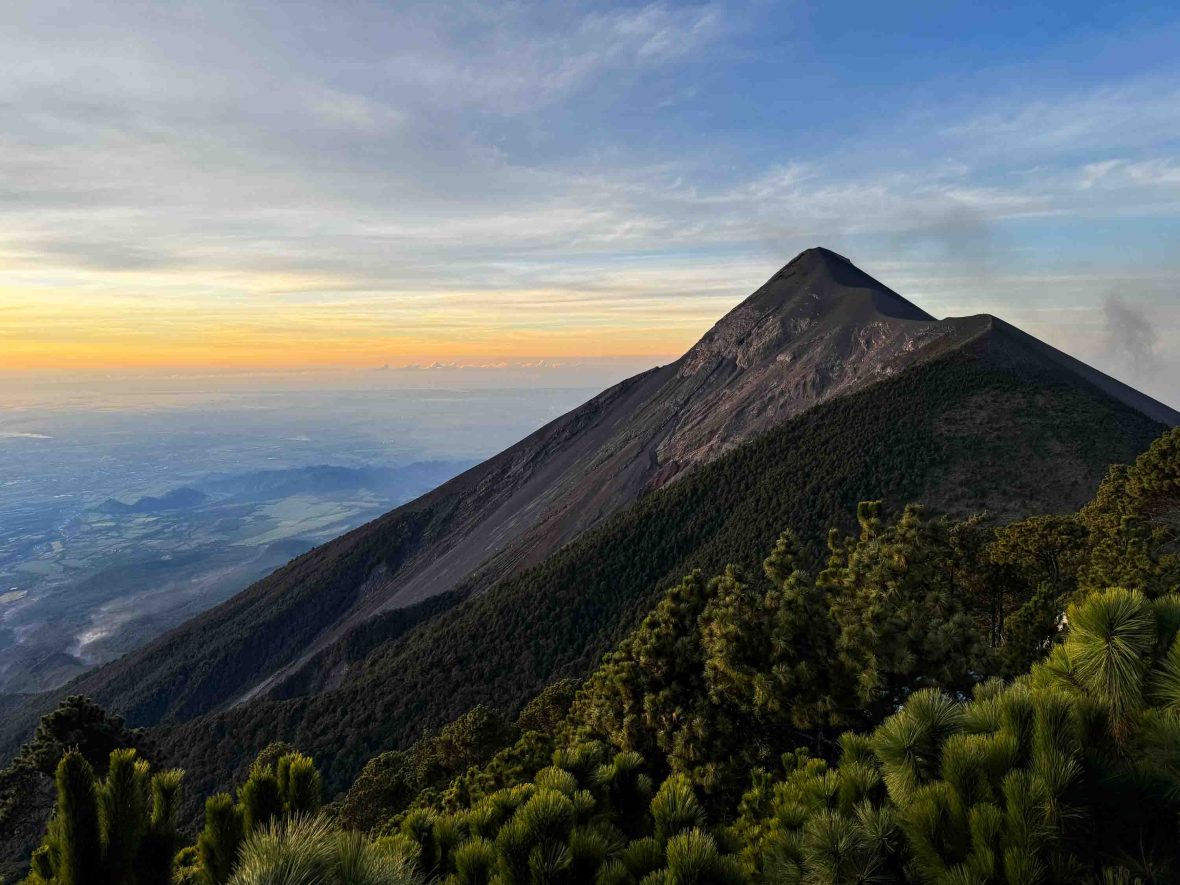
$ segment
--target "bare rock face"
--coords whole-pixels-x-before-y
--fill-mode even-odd
[[[662,484],[675,475],[666,467],[675,463],[679,470],[709,459],[820,402],[890,376],[927,357],[931,348],[944,338],[960,339],[972,329],[939,322],[832,251],[816,247],[801,254],[722,320],[678,362],[677,383],[685,393],[674,425],[656,447],[660,467],[652,485]]]

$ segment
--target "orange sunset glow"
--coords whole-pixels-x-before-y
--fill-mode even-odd
[[[551,357],[650,355],[654,358],[681,353],[724,307],[724,297],[708,297],[671,305],[657,298],[613,301],[608,297],[556,291],[451,291],[439,293],[351,292],[308,296],[308,286],[317,281],[271,278],[250,280],[251,288],[229,288],[215,277],[180,280],[119,274],[120,279],[88,279],[73,287],[49,282],[36,286],[9,285],[0,288],[0,369],[239,368],[289,368],[327,366],[364,366],[458,360],[505,359],[536,355]]]

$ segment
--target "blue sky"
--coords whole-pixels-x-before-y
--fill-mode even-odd
[[[1169,4],[764,3],[648,4],[401,2],[17,3],[0,9],[0,102],[6,119],[0,146],[0,336],[11,368],[98,364],[248,364],[505,360],[535,356],[674,355],[801,248],[828,244],[937,315],[993,312],[1176,403],[1180,365],[1180,10]]]

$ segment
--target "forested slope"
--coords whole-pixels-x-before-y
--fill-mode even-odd
[[[659,593],[695,567],[714,572],[728,562],[752,567],[786,526],[815,546],[830,525],[843,525],[859,500],[883,499],[893,507],[914,499],[958,515],[989,506],[1006,515],[1074,510],[1092,495],[1108,463],[1132,460],[1164,428],[1066,372],[1038,360],[1002,334],[989,333],[943,358],[814,409],[661,490],[569,545],[541,565],[502,583],[355,660],[335,689],[312,696],[251,703],[158,732],[163,759],[188,769],[190,781],[201,792],[215,787],[273,739],[289,740],[319,759],[330,791],[345,786],[374,751],[403,744],[481,703],[511,710],[558,676],[583,674],[645,612]],[[337,667],[349,657],[337,652],[332,664]]]
[[[853,535],[832,530],[819,557],[788,530],[778,537],[757,570],[731,564],[712,578],[697,570],[676,582],[584,682],[555,683],[530,701],[514,722],[480,706],[402,752],[385,752],[371,759],[342,800],[328,803],[314,761],[285,743],[266,746],[235,791],[208,797],[199,834],[174,826],[183,775],[141,762],[144,738],[81,699],[46,718],[7,779],[56,773],[56,817],[32,858],[31,885],[68,882],[215,885],[268,881],[472,885],[675,885],[895,883],[942,885],[1164,885],[1180,874],[1180,594],[1180,430],[1171,430],[1131,465],[1112,466],[1093,500],[1075,514],[1035,515],[1005,526],[930,516],[914,504],[890,518],[876,501],[859,502]]]
[[[429,494],[306,554],[214,609],[118,661],[96,669],[51,696],[23,698],[0,726],[0,752],[11,753],[39,716],[63,694],[82,693],[119,712],[135,725],[174,724],[268,694],[277,697],[340,686],[348,662],[389,632],[450,602],[515,578],[636,502],[820,404],[834,402],[968,347],[985,347],[996,371],[1004,369],[1002,350],[1015,359],[1009,372],[1049,377],[1152,419],[1177,423],[1180,415],[989,316],[937,320],[840,256],[817,247],[801,253],[722,319],[679,360],[622,382]],[[1056,440],[1015,440],[1023,426],[1038,434],[1043,426],[1035,395],[1011,398],[982,388],[966,389],[957,405],[947,404],[931,445],[956,453],[949,459],[911,457],[907,428],[895,448],[878,448],[869,463],[835,464],[835,486],[826,483],[833,464],[785,456],[795,474],[790,483],[810,482],[820,503],[811,516],[820,525],[856,494],[853,485],[892,492],[900,467],[922,474],[906,478],[913,490],[949,506],[985,506],[1003,517],[1083,499],[1095,482],[1095,466],[1134,453],[1118,446],[1084,452],[1091,430],[1063,421]],[[659,580],[697,544],[690,531],[689,548],[653,559],[658,568],[642,567],[643,580]],[[990,462],[970,457],[972,447],[987,447],[990,434],[998,434]],[[926,417],[903,410],[913,428],[925,427]],[[1025,460],[1013,445],[1035,448]]]

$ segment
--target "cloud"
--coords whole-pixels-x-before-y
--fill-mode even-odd
[[[639,232],[660,233],[624,206],[604,206],[602,176],[520,162],[503,143],[506,134],[549,125],[546,114],[568,114],[560,102],[681,61],[721,34],[723,21],[719,7],[656,4],[611,9],[458,2],[360,5],[349,10],[210,2],[196,14],[177,7],[132,10],[123,4],[83,4],[48,15],[28,3],[0,12],[8,21],[0,46],[15,73],[0,84],[7,131],[0,154],[0,214],[6,233],[0,247],[17,261],[129,272],[164,265],[320,271],[374,281],[435,276],[454,260],[444,252],[462,247],[477,261],[485,255],[632,241]]]
[[[427,365],[413,363],[400,366],[391,367],[387,364],[381,367],[379,371],[437,371],[460,370],[499,370],[520,369],[549,370],[577,368],[586,365],[586,361],[576,360],[542,359],[533,360],[469,363],[452,361],[448,362],[437,361]]]
[[[1063,214],[1175,210],[1180,196],[1174,159],[1109,154],[1142,142],[1128,136],[1134,117],[1159,133],[1180,134],[1180,124],[1163,112],[1176,85],[1138,83],[1023,103],[993,98],[987,111],[963,117],[958,107],[940,110],[950,121],[931,128],[923,152],[906,158],[896,148],[913,140],[913,118],[879,130],[872,143],[834,142],[823,156],[789,157],[768,167],[718,170],[712,145],[685,138],[656,161],[638,159],[626,133],[616,133],[609,153],[589,153],[556,132],[575,131],[584,111],[634,80],[690,63],[733,37],[732,10],[715,4],[602,7],[460,2],[357,5],[344,14],[320,15],[314,3],[283,11],[269,4],[212,2],[199,8],[159,7],[146,12],[111,3],[79,6],[72,26],[20,3],[2,48],[15,74],[0,85],[8,136],[0,147],[2,250],[18,267],[54,266],[131,273],[167,268],[317,276],[333,291],[548,284],[581,257],[598,259],[581,280],[588,285],[621,257],[706,249],[785,260],[796,244],[861,241],[918,252],[933,246],[950,262],[989,265],[1002,224]],[[1020,160],[1052,159],[1052,166],[1020,176],[994,155],[996,137],[1031,148]],[[1074,153],[1102,151],[1107,157],[1064,157],[1062,144]],[[1122,121],[1115,133],[1094,121]]]
[[[539,106],[580,91],[611,72],[630,71],[674,62],[692,53],[719,33],[722,21],[721,9],[713,5],[674,7],[658,2],[638,7],[592,11],[575,17],[537,15],[538,7],[496,3],[481,12],[469,4],[437,6],[423,27],[422,7],[415,7],[414,42],[397,46],[397,56],[381,68],[400,86],[420,90],[448,104],[474,105],[509,114],[535,113]],[[472,14],[481,31],[478,43],[462,45],[455,37],[470,28]],[[421,41],[423,29],[429,32],[424,52]]]
[[[330,335],[339,352],[361,337],[430,337],[422,352],[364,351],[365,365],[435,358],[445,335],[467,343],[439,361],[481,350],[479,335],[605,336],[629,329],[663,351],[691,339],[800,248],[821,243],[835,247],[935,307],[1004,313],[1034,305],[1099,310],[1103,292],[1079,279],[1116,277],[1140,247],[1130,221],[1168,228],[1180,215],[1180,71],[1121,76],[1094,87],[1073,87],[981,72],[975,94],[907,104],[901,92],[850,97],[843,113],[804,76],[806,61],[789,42],[758,45],[767,7],[728,3],[562,4],[447,2],[281,4],[218,0],[196,5],[15,1],[0,8],[0,49],[8,63],[0,88],[6,135],[0,142],[0,346],[67,347],[101,335],[167,350],[173,335],[197,351],[206,338],[271,346]],[[724,78],[726,66],[760,52],[766,84]],[[1152,269],[1174,273],[1165,242]],[[1075,233],[1110,231],[1098,249]]]
[[[1155,381],[1162,367],[1162,359],[1158,351],[1159,337],[1156,326],[1143,308],[1132,305],[1119,295],[1110,295],[1104,300],[1103,309],[1105,322],[1106,352],[1117,363],[1125,367],[1134,383],[1150,385]]]
[[[977,111],[940,127],[940,134],[976,156],[998,158],[1006,163],[1011,156],[1076,157],[1098,146],[1119,153],[1151,150],[1175,140],[1180,128],[1175,109],[1180,99],[1180,86],[1173,76],[1163,74],[1129,77],[1120,82],[1079,89],[1048,89],[1044,95],[1029,94],[1027,82],[1018,90],[978,96]]]
[[[1170,189],[1174,192],[1180,189],[1180,163],[1171,158],[1152,158],[1135,162],[1118,159],[1111,159],[1085,164],[1081,167],[1079,187],[1084,190],[1098,189],[1113,190],[1128,188]]]

